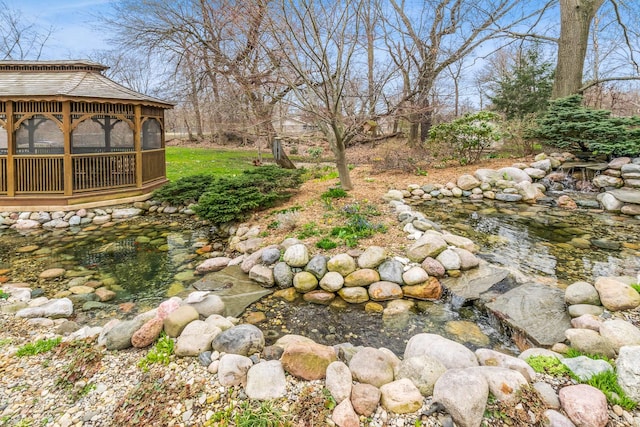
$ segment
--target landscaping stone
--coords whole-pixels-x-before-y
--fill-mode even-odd
[[[349,368],[355,380],[362,383],[369,384],[379,387],[394,380],[394,369],[387,356],[380,350],[369,347],[364,347],[355,354],[351,359],[349,363]]]
[[[283,257],[283,261],[292,267],[304,267],[309,261],[309,253],[307,247],[303,244],[294,244],[286,249]]]
[[[287,392],[286,385],[286,379],[284,370],[282,364],[279,360],[269,360],[251,366],[247,372],[245,392],[250,399],[263,400],[272,400],[281,398],[285,396]]]
[[[385,384],[380,387],[381,397],[381,404],[384,409],[399,414],[403,414],[415,412],[422,406],[422,396],[416,386],[410,380],[405,378]]]
[[[247,382],[247,373],[253,365],[251,359],[245,356],[237,354],[225,354],[220,358],[217,372],[218,380],[222,386],[226,387],[241,386],[245,386]]]
[[[578,427],[604,427],[607,423],[609,418],[607,404],[605,395],[598,389],[589,385],[583,384],[564,387],[559,391],[559,398],[563,409],[567,414],[570,420]]]
[[[305,266],[304,270],[312,274],[319,280],[327,273],[327,263],[328,259],[326,256],[318,254],[311,258],[310,262]]]
[[[403,275],[403,264],[398,261],[394,259],[386,259],[378,268],[378,272],[380,276],[380,281],[386,281],[393,282],[399,284],[403,283],[402,273]]]
[[[335,350],[331,347],[326,346],[312,342],[293,343],[286,346],[282,356],[281,361],[285,371],[296,377],[309,381],[325,378],[327,367],[333,362],[337,360]]]
[[[386,249],[382,247],[376,246],[369,246],[358,258],[357,263],[359,267],[364,269],[368,268],[372,269],[377,267],[385,261],[386,257]]]
[[[489,386],[484,376],[477,372],[470,369],[449,369],[439,378],[434,387],[433,401],[441,403],[459,427],[475,427],[480,426],[484,413],[489,392]]]
[[[356,270],[356,264],[354,259],[350,255],[342,253],[331,257],[327,263],[327,267],[328,271],[338,272],[344,277],[348,276],[348,275]]]
[[[336,361],[329,364],[326,371],[326,378],[325,383],[327,388],[337,403],[340,403],[351,396],[352,386],[352,375],[348,366],[344,362]]]
[[[265,342],[262,331],[255,326],[246,324],[242,324],[228,329],[217,335],[212,342],[213,349],[222,353],[230,353],[243,355],[245,356],[260,352],[264,348]]]
[[[369,384],[355,383],[352,387],[350,400],[356,413],[365,417],[371,416],[375,411],[380,401],[381,393],[379,388]]]
[[[186,326],[193,321],[199,319],[199,314],[195,307],[188,305],[183,305],[170,313],[164,320],[164,332],[170,337],[178,337]]]

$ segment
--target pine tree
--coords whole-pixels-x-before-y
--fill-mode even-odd
[[[588,151],[598,154],[604,154],[612,156],[628,155],[633,156],[640,154],[640,117],[611,117],[611,112],[606,110],[593,109],[582,106],[582,95],[573,95],[552,101],[545,115],[538,119],[537,126],[529,136],[537,139],[542,142],[562,149]]]
[[[523,118],[528,114],[544,111],[550,98],[553,84],[553,72],[551,63],[542,61],[538,49],[534,47],[523,52],[519,56],[510,71],[497,82],[494,88],[494,96],[490,98],[496,111],[504,113],[507,119]]]

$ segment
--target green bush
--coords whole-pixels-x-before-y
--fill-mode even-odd
[[[276,166],[265,166],[245,171],[240,176],[218,178],[209,185],[206,191],[200,198],[194,210],[202,219],[206,219],[218,224],[244,219],[250,212],[272,206],[277,202],[291,197],[291,190],[299,188],[302,182],[301,178],[302,170],[295,170],[283,169]]]
[[[543,143],[563,149],[570,150],[578,150],[613,156],[629,155],[633,156],[640,153],[640,117],[611,117],[611,111],[594,109],[582,106],[582,95],[573,95],[552,101],[545,115],[538,119],[536,128],[529,133],[528,137],[536,139]]]
[[[193,202],[197,202],[200,197],[207,189],[215,178],[212,175],[198,175],[188,176],[167,184],[153,193],[153,199],[167,202],[173,205],[178,205],[187,204]]]
[[[472,114],[469,113],[449,123],[442,123],[431,128],[429,132],[429,141],[433,144],[444,144],[449,146],[453,151],[453,156],[458,159],[461,164],[468,164],[473,163],[479,160],[483,152],[494,142],[502,138],[496,123],[500,121],[500,117],[497,113],[483,111]]]

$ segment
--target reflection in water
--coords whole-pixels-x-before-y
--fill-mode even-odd
[[[135,301],[160,301],[165,298],[171,285],[181,290],[195,280],[193,276],[194,264],[198,262],[197,258],[205,258],[195,253],[195,247],[209,241],[208,228],[190,228],[189,224],[168,224],[161,221],[129,221],[110,228],[88,231],[73,229],[50,231],[36,230],[21,234],[9,229],[0,230],[0,267],[9,269],[12,282],[23,281],[44,286],[48,297],[66,288],[66,281],[46,283],[38,283],[38,274],[49,268],[66,268],[67,278],[82,277],[101,282],[115,292],[118,298],[112,302]],[[35,250],[21,253],[20,248],[35,246]]]
[[[566,284],[580,280],[594,281],[595,277],[617,275],[635,275],[640,268],[640,221],[631,217],[616,216],[596,211],[583,210],[569,211],[537,205],[533,205],[484,201],[477,203],[464,202],[460,200],[451,200],[446,203],[432,202],[421,207],[426,216],[452,232],[468,237],[480,246],[481,256],[493,262],[518,269],[529,274],[547,276]]]

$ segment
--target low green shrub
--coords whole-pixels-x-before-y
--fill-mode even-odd
[[[551,356],[541,356],[531,356],[525,360],[536,372],[541,373],[545,373],[554,376],[561,376],[570,374],[571,372],[558,358]]]
[[[485,111],[481,111],[473,114],[468,113],[461,117],[456,119],[449,123],[442,123],[432,127],[429,132],[429,144],[443,144],[451,149],[454,157],[458,159],[461,164],[470,164],[476,162],[480,159],[483,152],[493,143],[501,139],[501,135],[497,124],[500,120],[500,116],[496,113]]]
[[[623,389],[619,386],[617,375],[614,371],[605,371],[593,375],[586,383],[602,391],[605,395],[609,403],[613,405],[618,405],[627,410],[633,410],[637,405],[637,403],[627,396]]]
[[[293,190],[299,188],[302,183],[302,171],[285,169],[274,166],[265,166],[245,171],[241,175],[233,177],[225,177],[216,179],[208,186],[206,191],[199,199],[194,211],[203,219],[209,220],[216,224],[220,224],[244,219],[250,212],[270,207],[279,201],[285,200],[291,197]]]
[[[173,205],[180,205],[197,202],[200,197],[207,189],[215,178],[210,175],[201,174],[184,177],[169,183],[157,190],[153,194],[153,198],[160,201],[167,202]]]

